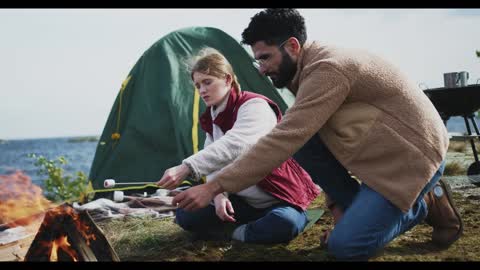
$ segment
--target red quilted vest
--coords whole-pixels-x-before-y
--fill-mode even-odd
[[[256,185],[276,198],[305,210],[308,206],[317,196],[320,192],[312,180],[310,176],[294,159],[290,157],[277,168],[276,168],[267,176]],[[262,95],[251,92],[243,91],[239,94],[232,87],[225,110],[220,113],[215,119],[213,123],[220,127],[224,134],[233,127],[236,120],[239,107],[247,101],[253,98],[261,98],[268,102],[268,103],[275,113],[277,117],[277,122],[280,122],[282,116],[281,111],[276,103]],[[206,132],[212,135],[213,129],[211,114],[211,107],[208,107],[206,111],[200,116],[200,124],[202,129]]]

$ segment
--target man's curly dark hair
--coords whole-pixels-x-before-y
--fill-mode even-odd
[[[307,38],[306,29],[304,19],[296,9],[284,8],[269,8],[260,12],[253,16],[247,28],[242,33],[242,44],[252,45],[259,41],[263,41],[268,45],[278,45],[290,37],[297,37],[302,47]]]

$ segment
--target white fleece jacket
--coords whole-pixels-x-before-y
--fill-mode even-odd
[[[203,150],[183,160],[183,163],[191,168],[193,176],[197,181],[204,175],[209,182],[219,171],[232,162],[257,142],[259,138],[270,132],[277,123],[276,115],[266,101],[260,98],[254,98],[244,103],[238,110],[237,119],[232,128],[224,134],[218,125],[213,124],[213,136],[207,133]],[[235,193],[240,196],[248,203],[255,208],[266,208],[279,201],[278,200],[255,185]],[[225,110],[228,99],[226,99],[215,109],[211,109],[212,121],[216,118],[218,114]]]

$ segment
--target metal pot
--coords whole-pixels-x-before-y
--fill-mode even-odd
[[[445,73],[444,76],[444,85],[446,88],[450,88],[463,87],[468,85],[469,73],[465,71],[460,71],[462,72],[457,72]]]

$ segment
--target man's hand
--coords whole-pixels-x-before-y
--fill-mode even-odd
[[[215,197],[214,202],[217,216],[223,221],[230,222],[236,222],[235,218],[233,217],[234,211],[233,207],[230,201],[224,194],[220,193]]]
[[[195,186],[184,191],[176,195],[172,200],[172,204],[184,209],[187,211],[193,211],[202,208],[206,207],[209,203],[215,196],[223,191],[222,187],[215,181],[211,181],[207,183]]]
[[[170,168],[165,171],[163,176],[157,183],[157,185],[165,189],[173,189],[180,185],[182,181],[187,176],[191,173],[190,168],[184,164],[182,164],[175,167]]]

